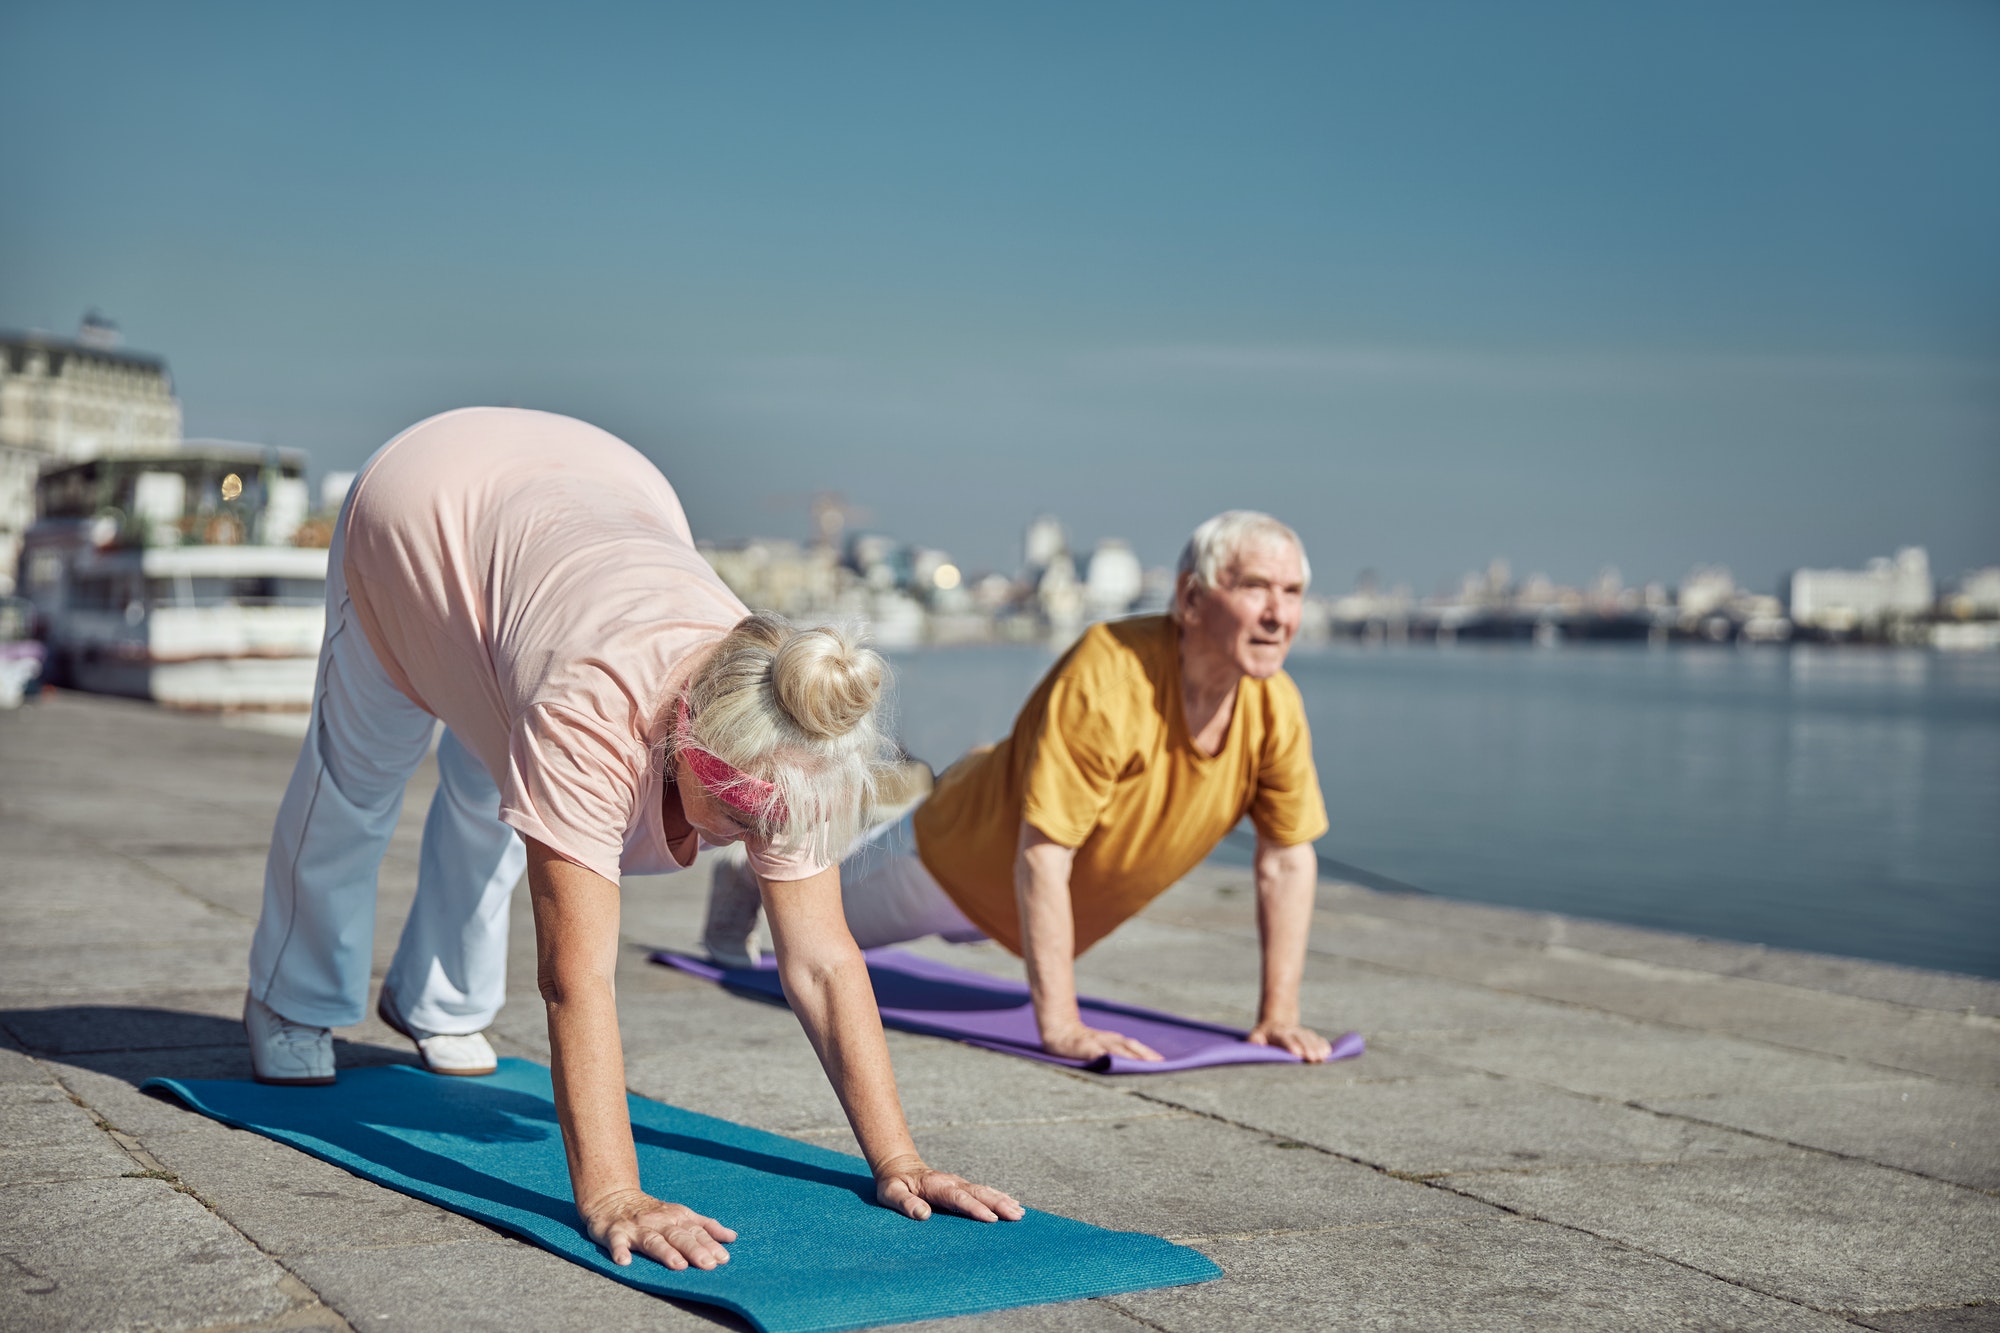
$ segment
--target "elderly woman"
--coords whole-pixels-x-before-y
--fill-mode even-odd
[[[331,1029],[363,1018],[370,974],[376,871],[396,823],[404,789],[442,719],[438,787],[425,823],[416,897],[377,1007],[437,1074],[491,1073],[496,1060],[483,1034],[503,1002],[509,897],[525,866],[533,899],[540,989],[547,1005],[555,1095],[577,1209],[588,1232],[621,1265],[637,1250],[674,1269],[726,1263],[729,1227],[641,1190],[629,1121],[614,992],[621,875],[684,870],[702,848],[742,842],[758,878],[786,992],[844,1107],[887,1206],[922,1220],[936,1205],[985,1221],[1023,1215],[1008,1195],[926,1166],[906,1128],[865,966],[843,919],[838,860],[870,802],[887,748],[874,720],[885,664],[841,630],[797,630],[775,615],[750,616],[698,554],[677,496],[661,474],[628,444],[577,420],[531,411],[472,408],[435,416],[390,441],[359,474],[337,524],[329,561],[327,619],[310,728],[276,822],[244,1013],[258,1080],[322,1085],[335,1079]]]

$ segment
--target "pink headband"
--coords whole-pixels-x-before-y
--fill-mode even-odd
[[[692,715],[684,695],[677,700],[676,728],[678,737],[677,752],[685,757],[692,772],[709,793],[738,812],[754,819],[768,814],[781,821],[786,817],[785,805],[778,798],[774,784],[750,776],[692,742]]]

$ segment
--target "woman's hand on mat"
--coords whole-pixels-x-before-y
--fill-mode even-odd
[[[675,1271],[691,1266],[707,1270],[729,1262],[729,1254],[723,1243],[737,1240],[737,1232],[684,1206],[658,1200],[638,1190],[623,1190],[593,1201],[583,1212],[588,1234],[621,1266],[629,1265],[634,1252],[641,1253]]]
[[[1002,1191],[970,1182],[954,1174],[931,1169],[918,1157],[903,1157],[884,1164],[876,1170],[878,1202],[915,1220],[926,1220],[935,1208],[943,1208],[983,1222],[1020,1220],[1026,1213],[1022,1206]]]
[[[1246,1040],[1255,1044],[1277,1047],[1297,1056],[1303,1061],[1309,1063],[1325,1062],[1331,1055],[1331,1043],[1311,1029],[1296,1023],[1281,1023],[1266,1021],[1260,1023],[1247,1035]]]
[[[1159,1061],[1164,1057],[1141,1042],[1117,1032],[1091,1028],[1079,1022],[1042,1033],[1042,1045],[1051,1054],[1069,1059],[1094,1060],[1101,1056],[1109,1055],[1144,1061]]]

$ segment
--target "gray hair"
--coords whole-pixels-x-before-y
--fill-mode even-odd
[[[1180,555],[1177,572],[1181,576],[1190,576],[1204,588],[1214,589],[1222,575],[1246,547],[1270,541],[1286,541],[1298,552],[1305,582],[1310,583],[1310,566],[1302,541],[1293,529],[1268,514],[1249,510],[1230,510],[1207,519],[1196,528]]]
[[[696,674],[685,694],[692,715],[686,735],[676,727],[670,732],[669,753],[682,744],[693,744],[776,789],[775,798],[750,820],[753,833],[784,853],[807,852],[830,864],[857,838],[864,815],[874,806],[878,784],[894,765],[894,745],[884,736],[881,697],[890,670],[882,657],[865,646],[859,628],[842,624],[800,629],[776,613],[759,612],[737,623]]]

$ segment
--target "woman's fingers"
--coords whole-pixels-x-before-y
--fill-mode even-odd
[[[992,1187],[976,1184],[972,1184],[967,1187],[1002,1220],[1020,1220],[1025,1214],[1025,1209],[1009,1195]]]
[[[925,1193],[936,1203],[979,1221],[1019,1220],[1026,1212],[1016,1201],[1002,1191],[967,1181],[963,1178],[949,1173],[931,1172],[925,1178]]]
[[[694,1225],[680,1225],[661,1229],[649,1228],[642,1232],[639,1244],[642,1252],[670,1269],[678,1271],[691,1266],[708,1271],[729,1261],[728,1251],[710,1237],[704,1228]]]
[[[738,1233],[717,1221],[679,1205],[664,1205],[642,1198],[623,1202],[624,1216],[613,1216],[609,1221],[593,1225],[595,1235],[601,1225],[601,1242],[614,1263],[627,1267],[636,1252],[677,1271],[692,1266],[706,1270],[730,1261],[724,1242],[736,1240]]]
[[[896,1176],[878,1185],[878,1198],[885,1205],[915,1220],[925,1220],[930,1216],[931,1208],[924,1198],[902,1177]]]

